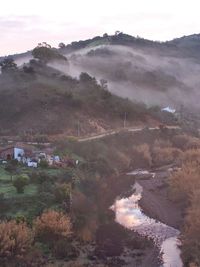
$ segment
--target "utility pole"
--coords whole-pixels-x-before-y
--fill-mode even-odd
[[[125,111],[124,116],[124,129],[126,126],[127,114]]]

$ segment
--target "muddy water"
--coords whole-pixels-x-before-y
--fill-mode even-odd
[[[160,248],[163,265],[163,267],[182,267],[183,265],[180,256],[180,251],[178,247],[178,242],[179,231],[176,229],[153,219],[145,215],[140,208],[138,203],[142,196],[142,187],[136,182],[134,186],[134,193],[131,197],[127,198],[118,199],[112,207],[115,212],[116,216],[116,221],[125,227],[133,230],[137,232],[142,236],[150,238],[154,241],[155,245]]]

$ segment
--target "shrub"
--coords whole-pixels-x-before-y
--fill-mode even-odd
[[[24,174],[19,176],[13,181],[13,185],[16,189],[18,194],[19,193],[24,193],[24,188],[27,184],[28,186],[29,180],[29,179],[28,175]]]
[[[177,135],[172,138],[172,142],[174,146],[179,148],[180,149],[184,149],[185,147],[185,145],[188,141],[188,136],[186,135]]]
[[[34,248],[31,248],[30,252],[29,252],[21,259],[17,261],[17,265],[14,265],[13,267],[36,267],[47,266],[48,262],[48,260],[43,253],[43,251],[36,247],[32,247]],[[12,266],[8,266],[11,267],[12,267]]]
[[[21,256],[27,252],[30,248],[32,244],[33,240],[33,234],[31,231],[24,222],[18,223],[14,220],[13,220],[9,222],[1,222],[0,225],[0,257],[3,258],[10,258],[14,257]]]
[[[42,184],[46,182],[52,182],[52,177],[46,173],[42,171],[40,172],[33,171],[30,175],[31,183]]]
[[[94,236],[98,223],[97,224],[96,213],[96,207],[93,201],[92,201],[88,198],[83,193],[79,192],[74,192],[73,196],[72,209],[75,220],[74,221],[74,228],[76,232],[76,235],[83,241],[88,242],[86,241],[91,241]]]
[[[193,162],[200,163],[200,149],[190,149],[186,151],[185,151],[182,156],[182,163],[184,164],[189,162]]]
[[[169,179],[171,197],[176,200],[181,200],[185,203],[188,203],[190,194],[195,190],[199,189],[200,191],[200,167],[198,163],[194,162],[190,162],[184,165],[183,165],[182,169],[177,172],[174,173]]]
[[[80,214],[87,215],[92,213],[94,208],[94,203],[84,194],[79,191],[75,191],[74,193],[73,191],[73,198],[72,207],[73,211],[76,215]],[[89,192],[91,193],[90,190]]]
[[[86,222],[84,226],[78,229],[77,230],[77,236],[84,242],[91,242],[94,238],[96,232],[97,226],[98,228],[98,223],[96,219],[97,218],[84,218],[86,219],[85,222]]]
[[[130,164],[131,161],[129,156],[125,153],[116,149],[112,149],[112,151],[110,157],[111,158],[112,158],[114,168],[113,166],[113,168],[117,169],[118,173],[119,173],[124,170],[127,170],[129,168]],[[115,158],[113,160],[113,153],[115,154]]]
[[[104,257],[105,255],[109,257],[120,256],[120,255],[123,251],[124,241],[127,237],[127,231],[121,226],[116,223],[108,223],[110,224],[106,224],[99,227],[96,234],[96,249],[95,251],[97,256],[101,257],[103,256]]]
[[[95,82],[95,78],[91,77],[88,73],[84,72],[82,72],[79,77],[80,81],[83,82]]]
[[[43,213],[40,217],[36,218],[36,219],[33,224],[34,226],[36,237],[39,240],[43,242],[49,242],[50,244],[60,239],[65,238],[70,236],[72,232],[71,231],[72,226],[71,223],[70,218],[66,215],[64,213],[51,210],[48,210]]]
[[[60,259],[69,258],[70,260],[75,259],[78,257],[79,253],[79,251],[73,246],[72,245],[68,240],[64,239],[57,241],[54,246],[53,251],[54,256],[58,259]]]
[[[150,152],[149,145],[147,144],[142,144],[144,145],[140,145],[133,148],[133,163],[134,167],[138,168],[145,167],[150,167],[152,164],[152,160]]]
[[[188,149],[200,149],[200,139],[195,137],[190,137],[187,144],[186,144],[185,148]]]
[[[39,163],[39,167],[44,168],[48,168],[48,166],[49,166],[47,161],[45,160],[41,160]]]
[[[200,195],[200,190],[194,190],[190,197],[191,206],[187,209],[187,215],[185,221],[184,228],[182,236],[182,248],[183,256],[185,263],[192,262],[196,263],[196,265],[190,265],[193,266],[199,266],[200,262],[199,246],[200,244],[200,209],[199,205]]]
[[[187,134],[184,134],[180,135],[176,135],[172,140],[173,145],[180,149],[184,150],[189,149],[200,148],[200,140],[198,138],[186,135]]]
[[[65,184],[58,184],[55,189],[54,196],[55,194],[55,198],[57,202],[62,203],[64,201],[68,200],[70,198],[71,190],[71,184],[63,183]]]
[[[47,180],[48,181],[45,181],[43,182],[38,185],[38,189],[39,193],[50,193],[52,194],[54,190],[54,186],[52,182]]]
[[[53,60],[59,60],[66,61],[67,63],[67,59],[56,50],[51,48],[48,44],[44,43],[40,45],[33,49],[32,53],[33,57],[39,59],[41,62],[46,63]]]
[[[181,159],[182,151],[179,149],[174,148],[170,147],[165,147],[163,148],[159,147],[155,147],[153,150],[152,156],[154,165],[159,166],[161,166],[167,164],[175,163],[179,163]]]
[[[6,57],[2,60],[0,61],[0,65],[2,73],[10,72],[12,71],[16,71],[18,69],[17,66],[17,65],[14,60],[11,56],[7,56],[9,57]]]
[[[34,68],[30,66],[24,65],[23,67],[23,71],[26,73],[31,74],[35,73]]]

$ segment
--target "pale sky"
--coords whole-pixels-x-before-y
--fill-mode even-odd
[[[200,0],[102,0],[58,0],[54,1],[48,0],[34,0],[30,1],[26,0],[1,0],[0,13],[0,55],[5,55],[29,50],[33,48],[40,42],[46,41],[52,45],[57,47],[59,42],[69,43],[73,41],[82,40],[106,33],[113,34],[117,30],[136,36],[138,35],[147,39],[163,41],[195,33],[200,33],[200,21],[199,16],[200,4]]]

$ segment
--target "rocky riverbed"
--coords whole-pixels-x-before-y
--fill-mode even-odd
[[[172,170],[167,167],[161,170],[154,170],[150,171],[144,170],[136,170],[127,176],[128,180],[127,184],[124,176],[122,186],[114,192],[119,196],[113,203],[112,209],[116,216],[116,221],[119,223],[114,222],[114,217],[106,224],[102,224],[97,230],[95,241],[84,243],[76,242],[73,244],[74,250],[74,254],[66,258],[66,262],[62,261],[55,261],[49,266],[84,267],[109,267],[125,266],[128,267],[158,267],[162,266],[181,267],[180,252],[177,246],[177,238],[182,219],[180,208],[177,204],[171,202],[168,196],[168,191],[167,178]],[[136,180],[137,186],[133,187]]]
[[[154,242],[155,246],[160,248],[162,262],[162,266],[171,267],[182,267],[183,265],[180,256],[180,250],[178,246],[179,240],[178,241],[179,232],[178,227],[180,227],[182,219],[181,212],[178,206],[171,202],[168,196],[168,191],[167,178],[172,170],[166,169],[161,171],[151,172],[144,170],[137,170],[127,174],[136,176],[136,182],[133,188],[134,193],[131,196],[117,199],[113,207],[116,214],[116,221],[127,228],[137,232],[141,236],[149,237]]]

